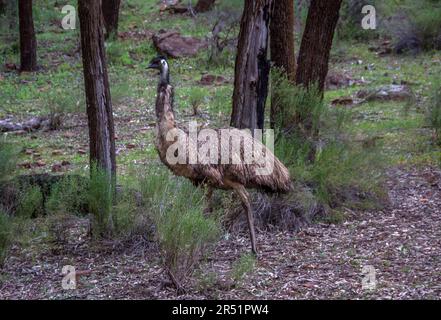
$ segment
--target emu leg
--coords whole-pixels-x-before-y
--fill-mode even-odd
[[[213,192],[213,188],[212,186],[208,186],[207,189],[207,191],[205,195],[206,201],[206,205],[207,205],[205,209],[204,210],[204,214],[209,214],[213,212],[213,205],[212,200]]]
[[[245,210],[247,217],[249,227],[251,243],[252,252],[256,255],[258,254],[256,242],[254,223],[254,219],[252,210],[251,205],[249,199],[249,194],[243,185],[235,185],[235,190],[241,198],[243,206]]]

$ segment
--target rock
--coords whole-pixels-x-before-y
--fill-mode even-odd
[[[51,171],[55,173],[58,172],[62,172],[63,170],[63,168],[61,164],[57,163],[53,165],[51,169]]]
[[[169,57],[174,58],[188,57],[196,55],[202,48],[206,47],[206,41],[192,37],[186,36],[182,36],[179,32],[173,31],[166,31],[162,30],[156,34],[152,37],[154,45],[157,51],[161,54],[165,55]]]
[[[327,90],[334,90],[354,85],[355,84],[360,84],[365,83],[361,80],[356,80],[354,79],[350,76],[344,73],[335,73],[330,72],[327,77],[326,79],[325,86]]]
[[[133,31],[121,32],[118,33],[118,37],[123,40],[131,39],[138,40],[149,40],[152,38],[153,34],[153,32],[149,30],[137,30]]]
[[[350,97],[341,97],[343,98],[338,98],[331,101],[331,104],[334,105],[350,105],[354,104],[354,100]]]
[[[215,84],[218,85],[223,84],[229,82],[222,76],[218,76],[207,74],[202,76],[200,82],[199,80],[199,84],[204,85],[211,85]]]
[[[356,94],[357,98],[363,99],[366,101],[392,101],[390,100],[397,101],[402,101],[412,99],[413,95],[410,88],[405,85],[389,85],[378,88],[374,89],[361,90]]]

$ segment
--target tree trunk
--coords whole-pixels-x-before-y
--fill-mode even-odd
[[[6,0],[0,0],[0,15],[5,14],[6,12]]]
[[[295,81],[296,63],[294,43],[294,1],[290,0],[276,0],[273,4],[270,27],[270,38],[271,58],[273,65],[281,70],[288,80],[294,83]],[[271,127],[275,128],[276,116],[282,108],[287,108],[290,106],[281,106],[275,90],[272,91],[271,110]]]
[[[235,68],[235,77],[233,97],[233,108],[231,120],[231,126],[242,129],[247,128],[253,130],[258,128],[263,130],[264,122],[264,113],[268,90],[268,85],[270,64],[267,58],[269,31],[270,12],[272,0],[245,0],[244,9],[241,22]]]
[[[37,44],[34,27],[32,9],[32,0],[18,0],[19,14],[20,43],[20,54],[21,64],[20,71],[35,71],[37,68]]]
[[[81,41],[85,88],[90,142],[90,164],[92,169],[95,165],[108,174],[114,182],[116,173],[115,146],[113,117],[107,70],[104,45],[104,38],[102,24],[101,0],[78,0],[78,11],[80,22]]]
[[[110,37],[117,36],[118,29],[119,11],[121,0],[102,0],[102,9],[106,31],[106,32],[105,38],[108,39]]]
[[[206,12],[210,10],[213,6],[216,0],[199,0],[196,5],[195,7],[195,11],[198,12]]]
[[[307,88],[313,84],[317,84],[319,92],[323,93],[325,84],[325,80],[328,72],[328,64],[334,33],[339,17],[339,11],[341,6],[342,0],[312,0],[309,9],[304,34],[302,40],[298,61],[298,65],[296,77],[296,84],[301,85]]]

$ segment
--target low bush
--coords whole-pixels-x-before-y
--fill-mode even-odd
[[[433,130],[433,138],[435,143],[441,146],[441,78],[435,78],[432,83],[432,87],[428,104],[428,120],[429,124]]]
[[[192,273],[200,260],[204,255],[208,246],[218,238],[219,232],[218,224],[215,220],[203,217],[203,210],[204,204],[202,191],[196,188],[188,181],[181,179],[175,180],[162,170],[152,168],[141,181],[143,198],[150,212],[155,225],[156,238],[163,253],[163,263],[175,285],[180,289]]]
[[[12,219],[5,213],[1,211],[0,212],[0,267],[2,267],[4,262],[6,258],[11,244],[12,238]]]

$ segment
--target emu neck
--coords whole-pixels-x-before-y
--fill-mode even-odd
[[[173,87],[168,84],[163,84],[161,81],[158,87],[157,97],[156,104],[156,109],[157,125],[159,130],[159,134],[165,137],[170,129],[176,128],[173,107]]]
[[[160,76],[160,85],[169,85],[170,81],[168,66],[169,65],[165,65],[161,71]]]

